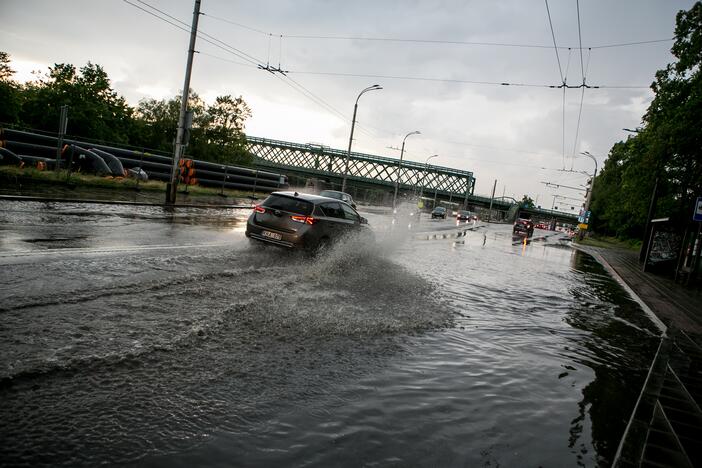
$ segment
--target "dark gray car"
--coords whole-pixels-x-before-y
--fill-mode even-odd
[[[332,198],[344,201],[350,205],[356,210],[356,205],[352,198],[350,194],[344,192],[332,190],[324,190],[320,192],[320,196]]]
[[[260,204],[255,207],[247,222],[246,236],[254,240],[289,248],[300,248],[310,251],[316,251],[344,236],[353,233],[358,233],[372,238],[372,234],[365,218],[361,217],[352,207],[347,204],[331,198],[295,192],[274,192]]]

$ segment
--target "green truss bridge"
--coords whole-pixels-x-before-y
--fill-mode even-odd
[[[352,152],[348,160],[347,184],[369,188],[386,188],[393,191],[399,173],[399,191],[418,192],[423,186],[423,191],[437,197],[459,199],[473,197],[476,180],[472,172],[403,160],[401,168],[397,159],[362,153]],[[331,180],[340,184],[344,174],[346,151],[319,145],[295,143],[247,136],[247,150],[257,158],[257,165],[272,168],[279,169],[309,177],[317,177]]]
[[[400,192],[416,194],[421,193],[438,201],[450,202],[469,207],[490,207],[501,212],[505,218],[515,217],[518,202],[512,199],[483,197],[474,194],[476,180],[473,172],[404,160],[401,167],[397,159],[362,153],[351,152],[348,162],[347,184],[353,188],[381,190],[391,197],[399,174],[399,182],[398,187]],[[303,177],[324,179],[339,187],[342,182],[347,151],[314,144],[304,144],[247,136],[246,149],[256,157],[256,165]],[[554,218],[560,221],[573,222],[576,217],[570,214],[553,212],[547,210],[533,209],[529,212],[541,218]]]

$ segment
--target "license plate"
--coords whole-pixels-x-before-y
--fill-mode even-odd
[[[264,230],[261,234],[265,237],[277,240],[281,240],[282,239],[282,235],[280,234]]]

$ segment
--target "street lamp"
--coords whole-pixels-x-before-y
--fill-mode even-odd
[[[420,134],[420,131],[414,131],[407,134],[403,139],[401,150],[400,158],[398,166],[398,172],[395,183],[395,187],[392,207],[394,212],[396,205],[396,200],[398,191],[400,174],[401,174],[401,165],[402,163],[405,144],[406,139],[411,135]]]
[[[350,136],[349,141],[348,150],[344,160],[344,174],[342,182],[342,187],[341,192],[345,191],[347,179],[348,167],[352,144],[356,118],[358,103],[361,96],[368,91],[384,89],[380,85],[376,84],[364,89],[360,92],[355,102],[352,121]]]
[[[585,214],[589,211],[592,194],[594,186],[595,178],[597,174],[597,163],[596,158],[587,151],[585,151],[580,153],[580,154],[588,157],[592,159],[595,165],[595,169],[590,183],[590,187],[586,198],[584,210]],[[582,239],[583,233],[581,232],[578,238]]]
[[[426,172],[428,169],[428,163],[430,159],[440,156],[437,154],[428,157],[427,158],[425,162],[425,171],[422,178],[422,183],[420,191],[420,196],[419,194],[420,201],[423,194],[424,182],[424,180],[426,176]]]

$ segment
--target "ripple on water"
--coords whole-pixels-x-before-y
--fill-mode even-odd
[[[93,257],[82,272],[71,261],[52,260],[35,281],[51,285],[47,293],[16,294],[3,306],[0,336],[9,351],[0,358],[3,370],[11,367],[0,387],[3,447],[0,456],[37,465],[149,464],[170,466],[199,464],[260,465],[509,465],[598,465],[611,459],[613,442],[626,414],[621,401],[635,398],[637,374],[651,354],[650,328],[638,315],[634,302],[616,300],[621,293],[594,266],[565,252],[532,245],[523,252],[500,237],[485,243],[468,237],[461,247],[436,242],[428,249],[421,244],[338,247],[323,258],[312,260],[268,249],[199,250],[165,258],[157,253],[113,259]],[[75,288],[75,280],[90,276],[91,288]],[[53,275],[66,277],[66,281],[46,281]],[[18,265],[16,274],[31,276]]]

